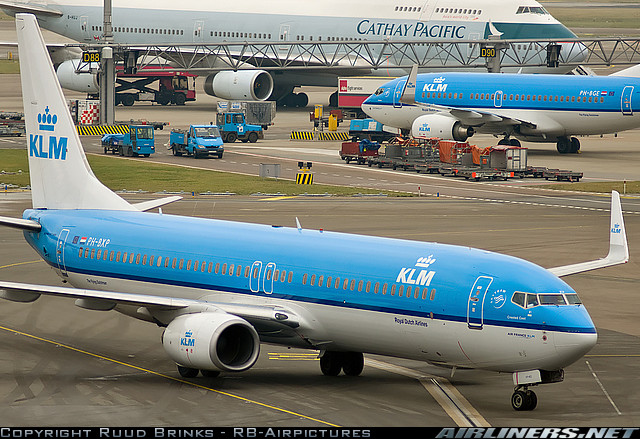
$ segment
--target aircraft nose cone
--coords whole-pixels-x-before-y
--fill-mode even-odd
[[[597,342],[597,332],[591,333],[559,333],[555,335],[554,340],[558,359],[565,363],[566,367],[581,358],[595,346]]]

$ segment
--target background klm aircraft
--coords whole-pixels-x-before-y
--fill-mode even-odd
[[[598,333],[574,289],[557,277],[626,262],[628,251],[619,195],[613,192],[609,255],[604,259],[547,270],[521,259],[466,247],[168,215],[142,212],[173,200],[161,200],[132,205],[101,184],[91,172],[33,14],[17,14],[17,23],[33,205],[20,219],[0,218],[0,224],[24,230],[26,240],[62,279],[77,288],[0,282],[0,297],[20,302],[32,302],[44,294],[76,298],[77,306],[95,310],[114,310],[165,327],[162,344],[183,377],[194,377],[201,371],[204,376],[248,370],[257,360],[261,342],[323,351],[320,363],[324,375],[359,375],[363,369],[363,352],[421,360],[449,367],[478,368],[514,374],[513,408],[532,411],[538,401],[530,386],[563,380],[563,368],[578,360],[595,345]]]
[[[519,139],[534,142],[556,142],[559,153],[577,153],[580,148],[579,140],[571,135],[590,135],[612,133],[640,127],[640,78],[634,76],[640,73],[637,65],[608,77],[552,75],[461,73],[418,74],[415,66],[409,76],[395,79],[381,87],[363,103],[362,108],[368,115],[386,125],[411,132],[412,136],[425,138],[438,137],[451,140],[464,141],[476,132],[505,136],[499,144],[520,145]]]
[[[503,0],[499,2],[488,0],[364,0],[308,2],[295,0],[214,2],[206,0],[191,0],[180,3],[168,0],[113,0],[113,25],[114,43],[138,46],[188,43],[313,41],[340,42],[353,40],[392,41],[472,40],[485,38],[495,32],[502,33],[503,39],[576,38],[574,34],[550,15],[539,3],[533,0]],[[348,70],[319,67],[311,69],[278,71],[271,73],[257,69],[248,60],[242,72],[227,71],[208,74],[205,83],[205,92],[226,99],[245,99],[246,95],[258,99],[274,98],[291,106],[305,106],[309,100],[305,94],[292,94],[295,87],[309,85],[337,87],[337,76],[361,75],[394,76],[406,75],[407,71],[394,68],[394,61],[390,58],[385,70],[373,71],[356,63]],[[36,14],[42,27],[81,42],[93,43],[101,40],[103,33],[103,0],[53,0],[26,2],[0,0],[0,7],[11,13],[30,12]],[[97,92],[95,77],[84,73],[81,79],[74,77],[77,63],[70,65],[70,61],[59,73],[63,87],[85,92]],[[225,64],[210,58],[205,64],[225,68]],[[555,73],[566,73],[565,67],[551,70]],[[579,62],[583,59],[581,53],[576,53],[574,61]],[[546,63],[544,53],[538,62]],[[344,61],[349,66],[353,60]]]

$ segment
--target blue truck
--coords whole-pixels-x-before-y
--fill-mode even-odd
[[[169,149],[171,149],[174,156],[188,155],[197,158],[212,155],[218,158],[222,158],[224,150],[222,137],[217,125],[191,125],[188,130],[172,129],[170,136],[170,144]]]
[[[149,157],[155,150],[154,127],[151,125],[131,125],[127,134],[107,134],[102,137],[101,141],[105,154],[109,152],[113,154],[117,153],[121,156],[125,156],[129,157],[136,156],[140,156]]]
[[[249,124],[246,123],[245,114],[241,112],[228,112],[224,113],[217,113],[217,117],[216,121],[221,134],[222,138],[225,143],[233,143],[238,139],[245,143],[247,142],[254,143],[259,139],[263,139],[264,137],[262,126]]]

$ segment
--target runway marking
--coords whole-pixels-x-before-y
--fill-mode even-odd
[[[622,414],[608,393],[601,382],[593,369],[590,364],[588,360],[585,361],[585,362],[591,372],[592,375],[602,391],[605,395],[617,413],[619,415],[623,415]]]
[[[279,196],[277,197],[273,197],[263,198],[258,201],[274,201],[287,199],[298,198],[298,196]]]
[[[0,269],[8,268],[18,266],[24,265],[37,263],[41,262],[45,262],[41,259],[39,260],[29,261],[16,263],[0,266]]]
[[[278,360],[311,361],[319,361],[319,355],[316,351],[316,353],[268,353],[268,360]]]
[[[413,378],[418,380],[445,411],[450,418],[460,427],[488,427],[492,426],[488,422],[452,384],[445,378],[422,373],[414,370],[369,358],[365,358],[365,364],[369,366],[390,372]]]
[[[640,357],[640,354],[592,354],[588,355],[585,355],[585,357],[614,357],[618,358],[629,357]]]
[[[0,325],[0,329],[5,331],[10,332],[66,349],[95,358],[100,359],[154,375],[160,377],[173,381],[188,385],[242,401],[246,402],[294,416],[299,417],[333,427],[341,427],[338,425],[334,424],[295,412],[233,394],[215,389],[179,378],[174,377],[158,372],[128,363],[98,354],[87,351],[44,338],[6,327]]]

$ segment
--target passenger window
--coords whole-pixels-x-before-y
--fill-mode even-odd
[[[222,273],[220,274],[225,275],[226,275],[227,271],[227,265],[225,262],[222,266]]]
[[[288,279],[288,283],[291,283],[292,281],[292,272],[289,272]]]
[[[176,267],[177,262],[177,258],[173,258],[172,263],[172,268],[175,269]]]
[[[365,292],[366,291],[368,294],[371,290],[371,283],[372,282],[368,281],[367,280]]]
[[[136,265],[139,265],[140,263],[141,255],[139,254],[137,254],[135,260]]]
[[[257,266],[255,266],[253,270],[253,278],[256,279],[257,279],[259,271],[259,267]]]
[[[361,292],[363,288],[364,283],[363,280],[360,280],[358,283],[358,291]]]
[[[157,261],[157,267],[161,267],[162,263],[162,257],[160,256],[158,256]]]
[[[332,277],[330,276],[328,276],[327,279],[327,285],[326,283],[327,288],[331,288],[332,281]]]
[[[187,263],[186,267],[188,271],[189,270],[191,269],[191,265],[192,261],[189,259],[188,261],[187,259]]]
[[[250,271],[250,267],[248,266],[245,267],[244,277],[247,278],[249,277]],[[209,268],[209,271],[211,271],[211,268]]]
[[[109,256],[109,260],[112,261],[113,261],[114,257],[114,251],[111,251]]]
[[[155,255],[151,255],[153,256],[150,256],[149,263],[150,266],[153,266],[155,261]]]
[[[307,275],[306,272],[303,276],[302,283],[304,285],[306,285],[307,279]]]
[[[340,281],[340,277],[336,277],[335,282],[334,288],[339,289]]]
[[[411,286],[407,286],[406,292],[406,296],[407,298],[411,298],[412,288]]]
[[[405,285],[400,285],[398,289],[398,297],[402,297],[403,296],[404,286]]]
[[[347,290],[349,281],[348,279],[344,279],[343,284],[343,290]]]
[[[430,293],[430,300],[434,300],[436,291],[435,289],[432,289]]]
[[[417,299],[418,299],[418,298],[420,294],[420,289],[419,287],[415,287],[414,294],[414,298]]]
[[[102,251],[100,248],[97,252],[96,259],[99,259],[97,260],[101,259],[101,255]]]
[[[234,264],[230,264],[229,266],[229,270],[228,272],[230,276],[232,276],[234,272],[234,268],[235,270]]]
[[[376,282],[374,286],[374,294],[378,294],[379,290],[379,282]]]
[[[517,305],[524,308],[525,306],[525,294],[520,292],[515,292],[513,296],[512,297],[512,302]]]
[[[271,268],[267,270],[266,277],[267,280],[271,280],[272,273],[272,269]],[[232,271],[230,268],[230,272],[229,270],[230,275],[232,275]]]
[[[286,271],[284,270],[282,270],[281,275],[281,282],[285,282],[286,278]]]
[[[274,280],[277,281],[279,280],[280,272],[279,268],[278,270],[277,268],[274,273]]]
[[[181,271],[184,267],[184,259],[180,259],[179,264],[179,269],[181,269]]]
[[[83,255],[83,248],[81,248],[79,249],[79,253],[78,257],[81,258]]]
[[[142,261],[142,265],[146,265],[147,259],[147,255],[145,255],[147,254],[143,255]]]
[[[310,285],[313,286],[315,285],[316,276],[315,274],[311,276],[310,281]]]
[[[169,264],[169,262],[170,258],[166,257],[164,260],[164,267],[167,268],[168,268]]]
[[[89,249],[87,248],[86,247],[84,257],[87,258],[89,257]]]
[[[392,284],[390,293],[392,297],[393,295],[394,297],[396,289],[396,285],[394,284]]]
[[[527,306],[525,307],[529,308],[533,307],[538,306],[538,299],[536,294],[527,293]]]
[[[322,275],[320,275],[318,279],[318,287],[322,287],[323,285],[324,276]]]
[[[201,271],[204,272],[206,271],[207,264],[204,260],[201,265]],[[209,270],[210,272],[210,269]]]
[[[353,291],[354,291],[355,287],[355,280],[352,279],[350,283],[350,290]]]
[[[218,274],[219,272],[220,264],[218,263],[216,263],[215,270],[215,274]]]
[[[422,294],[422,299],[425,300],[426,300],[428,292],[428,288],[424,288]]]
[[[134,253],[130,253],[129,256],[129,264],[132,264],[134,259],[134,255],[135,257]]]

